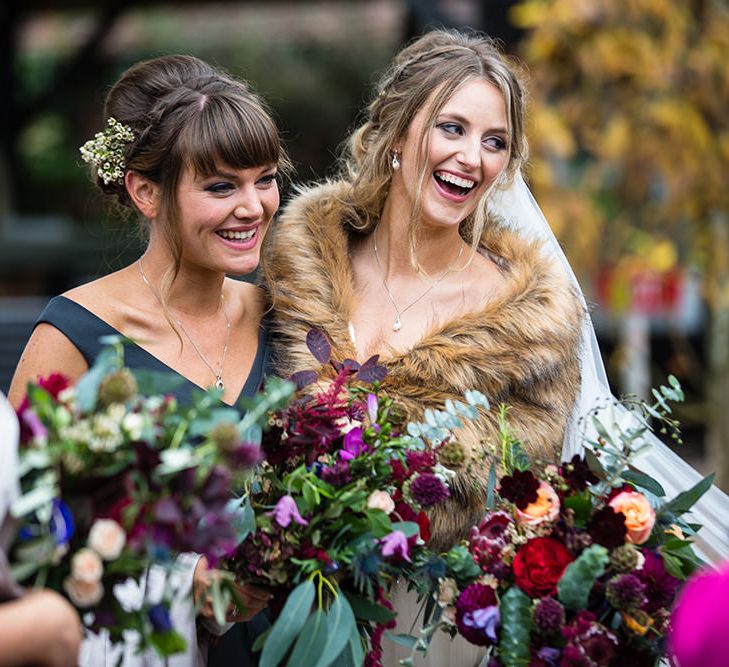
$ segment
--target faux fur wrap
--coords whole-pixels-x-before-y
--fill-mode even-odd
[[[497,443],[499,403],[509,405],[508,423],[531,457],[555,462],[559,459],[566,422],[572,409],[579,385],[579,336],[584,313],[580,302],[562,271],[541,253],[539,242],[524,239],[506,226],[491,222],[481,238],[480,251],[493,257],[506,279],[502,292],[482,309],[438,325],[409,351],[382,358],[389,371],[382,388],[406,408],[409,419],[419,419],[426,407],[441,408],[447,399],[460,400],[467,389],[477,389],[485,394],[493,407],[459,433],[458,438],[469,455],[470,464],[459,471],[448,502],[431,512],[433,548],[446,548],[467,535],[469,528],[484,512],[487,470],[479,453],[485,443]],[[312,326],[323,330],[331,338],[334,359],[358,358],[348,331],[349,316],[357,297],[349,257],[350,238],[359,233],[344,221],[342,198],[347,195],[345,183],[328,183],[301,192],[288,206],[274,228],[265,251],[266,274],[273,313],[276,368],[282,376],[316,365],[304,341]]]

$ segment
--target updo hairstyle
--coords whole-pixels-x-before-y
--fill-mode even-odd
[[[379,221],[389,189],[392,175],[391,158],[395,144],[404,137],[415,116],[430,100],[422,134],[418,139],[421,146],[427,146],[428,135],[439,112],[457,89],[467,82],[483,79],[497,87],[505,100],[508,136],[508,160],[500,184],[507,184],[526,159],[528,148],[524,131],[525,93],[513,67],[502,54],[492,39],[482,33],[465,33],[454,30],[434,30],[417,39],[399,53],[377,86],[377,95],[367,108],[365,122],[353,132],[346,144],[343,157],[343,176],[352,184],[348,216],[350,224],[364,233],[370,233]],[[474,212],[461,223],[460,233],[475,251],[488,217],[487,204],[495,183],[484,193]],[[420,194],[426,175],[426,163],[421,166],[409,231],[410,259],[416,268],[417,223],[420,206]]]
[[[197,58],[189,55],[171,55],[140,62],[124,72],[107,96],[104,112],[105,121],[112,117],[131,128],[135,139],[124,148],[125,171],[134,170],[159,186],[160,196],[157,223],[172,253],[174,265],[165,283],[169,287],[179,271],[182,248],[177,222],[179,216],[176,194],[178,183],[184,168],[190,166],[199,177],[206,178],[222,166],[240,169],[275,163],[284,174],[290,170],[290,163],[281,143],[278,131],[266,104],[247,85]],[[107,194],[114,195],[123,206],[133,207],[123,181],[106,183],[97,175],[96,184]]]

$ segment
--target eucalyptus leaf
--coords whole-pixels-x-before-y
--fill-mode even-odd
[[[350,604],[352,610],[356,618],[377,623],[387,623],[395,618],[395,613],[387,608],[354,593],[347,592],[345,594]]]
[[[392,524],[392,531],[399,531],[404,533],[406,537],[410,538],[419,535],[420,529],[419,525],[415,522],[409,521],[403,522],[397,522]]]
[[[391,632],[387,631],[384,633],[384,637],[391,641],[412,651],[415,647],[419,639],[411,635],[403,634],[395,634]]]
[[[314,665],[321,654],[326,643],[328,631],[327,622],[327,614],[321,609],[315,609],[307,618],[297,639],[290,657],[287,663],[287,667],[299,667],[305,665]]]
[[[621,475],[622,479],[623,479],[649,491],[656,496],[661,497],[665,497],[665,491],[659,482],[658,482],[650,476],[635,470],[626,470]]]
[[[531,599],[516,586],[512,586],[501,598],[500,611],[500,619],[501,625],[499,646],[501,663],[506,667],[523,667],[529,663],[530,655],[529,641],[532,621],[532,606]]]
[[[493,462],[490,468],[487,485],[486,500],[486,506],[487,510],[491,510],[494,508],[495,500],[495,491],[497,480],[496,462]]]
[[[711,487],[714,481],[715,473],[711,473],[704,478],[690,489],[677,495],[674,499],[664,505],[663,510],[670,512],[678,516],[688,511]]]
[[[276,667],[283,658],[296,638],[300,633],[306,622],[315,596],[315,586],[312,581],[308,580],[298,585],[290,594],[277,620],[273,625],[260,657],[260,667]]]
[[[335,598],[330,608],[326,614],[326,641],[317,661],[315,667],[327,667],[335,662],[347,645],[353,631],[356,632],[356,623],[352,609],[346,597],[340,593]]]
[[[595,580],[604,573],[605,568],[609,561],[608,550],[600,545],[594,544],[588,548],[574,561],[568,565],[558,583],[558,599],[564,604],[566,608],[575,611],[586,608],[589,595],[594,585]]]
[[[147,396],[171,394],[185,382],[185,378],[177,373],[173,373],[140,368],[130,369],[137,382],[140,392]]]
[[[267,628],[267,629],[257,636],[251,647],[251,652],[256,653],[260,652],[265,644],[272,630],[272,627]]]
[[[96,404],[99,386],[103,378],[112,370],[118,367],[118,357],[117,350],[113,347],[105,347],[99,354],[90,370],[80,378],[76,385],[76,401],[81,411],[85,413],[92,411]]]

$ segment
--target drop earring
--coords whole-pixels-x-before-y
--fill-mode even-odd
[[[400,168],[400,163],[398,153],[397,151],[394,151],[392,157],[391,163],[393,171],[398,171]]]

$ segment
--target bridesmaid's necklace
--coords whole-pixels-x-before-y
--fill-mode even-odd
[[[211,372],[215,379],[214,385],[217,390],[224,391],[223,370],[229,344],[231,327],[229,319],[223,304],[224,296],[221,289],[221,299],[220,306],[226,321],[227,331],[226,338],[217,372],[210,364],[197,346],[192,338],[185,328],[181,321],[170,314],[175,323],[177,324],[188,340],[199,357]],[[140,274],[144,283],[145,283],[164,310],[164,305],[161,298],[148,279],[144,271],[140,257],[137,262]]]
[[[421,294],[417,298],[402,309],[399,308],[386,281],[385,274],[379,257],[376,239],[376,230],[372,232],[374,254],[379,270],[382,275],[382,282],[391,303],[396,313],[396,317],[392,325],[392,330],[397,333],[402,327],[402,315],[420,301],[428,294],[454,270],[453,266],[449,265],[446,271],[438,278]],[[461,238],[461,245],[457,256],[453,263],[456,263],[461,258],[465,244]]]

